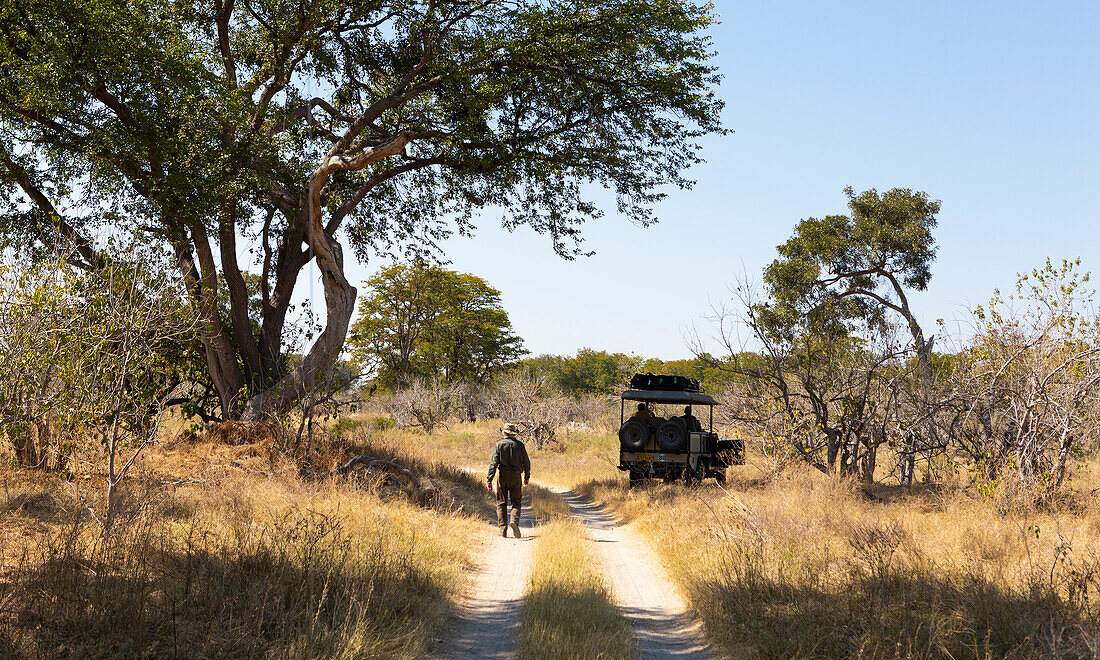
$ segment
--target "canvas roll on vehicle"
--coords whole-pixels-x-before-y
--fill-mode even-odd
[[[696,380],[676,376],[656,376],[652,374],[635,374],[631,381],[631,388],[621,394],[620,457],[619,470],[628,471],[631,484],[650,478],[659,478],[670,481],[682,478],[689,483],[712,477],[723,483],[728,466],[744,464],[744,444],[740,439],[720,439],[713,429],[713,407],[720,404],[712,397],[702,392]],[[693,413],[701,407],[706,407],[707,426],[706,431]]]

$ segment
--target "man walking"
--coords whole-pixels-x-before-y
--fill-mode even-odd
[[[503,438],[495,445],[488,471],[487,486],[492,493],[494,475],[498,476],[496,495],[498,511],[498,521],[502,536],[506,538],[509,525],[508,509],[511,504],[512,514],[510,526],[516,539],[521,537],[519,525],[522,501],[522,486],[529,483],[531,464],[524,445],[518,438],[519,430],[515,424],[508,423],[501,430]]]

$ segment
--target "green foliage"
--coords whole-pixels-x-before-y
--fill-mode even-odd
[[[739,379],[731,370],[731,366],[740,369],[759,368],[762,364],[760,356],[750,351],[718,358],[704,352],[691,359],[667,361],[652,358],[645,361],[641,368],[643,372],[658,374],[674,374],[696,379],[704,390],[710,392],[715,392]]]
[[[610,353],[606,351],[582,347],[575,356],[543,355],[525,359],[519,364],[529,375],[545,378],[564,394],[572,396],[583,394],[612,394],[622,390],[628,383],[632,374],[638,371],[643,361],[642,357],[620,353]]]
[[[509,318],[500,301],[500,292],[476,275],[459,273],[418,261],[408,265],[398,264],[385,268],[364,283],[368,289],[360,304],[360,317],[353,326],[347,343],[362,373],[372,373],[378,384],[389,387],[420,381],[470,382],[483,379],[491,372],[513,362],[526,352],[519,337],[514,334]]]
[[[542,355],[523,359],[519,364],[528,374],[546,377],[564,394],[571,396],[587,394],[617,394],[627,387],[632,376],[636,373],[673,374],[696,379],[706,391],[716,391],[738,377],[728,368],[736,363],[746,368],[750,365],[759,365],[760,357],[752,353],[716,358],[708,354],[702,354],[694,358],[668,361],[657,358],[644,358],[635,354],[617,353],[583,347],[574,356]]]
[[[554,380],[563,393],[571,395],[582,394],[609,394],[623,389],[628,383],[631,376],[639,369],[641,360],[638,356],[619,353],[610,353],[589,348],[581,348],[574,357],[563,358],[558,367]]]
[[[699,138],[721,131],[709,29],[716,20],[714,5],[683,0],[430,1],[275,3],[182,3],[157,0],[15,0],[0,7],[0,247],[82,245],[81,261],[94,263],[96,230],[107,225],[117,235],[146,237],[169,246],[187,269],[188,291],[211,331],[203,339],[226,414],[236,414],[243,388],[258,402],[264,392],[295,392],[338,355],[352,309],[346,303],[330,317],[308,374],[296,376],[280,367],[289,301],[303,267],[329,243],[345,236],[359,256],[431,251],[449,234],[472,232],[479,210],[503,208],[505,228],[528,226],[549,237],[558,253],[569,259],[580,253],[580,227],[604,212],[585,193],[605,187],[614,193],[617,210],[642,226],[654,220],[652,210],[668,186],[690,187],[684,171],[699,161]],[[242,328],[259,292],[261,318],[250,334]],[[238,265],[242,238],[256,243],[251,264]],[[248,270],[262,274],[259,288],[239,285]],[[325,286],[340,286],[342,274],[329,274]],[[308,231],[310,222],[322,223],[324,236]],[[343,269],[327,257],[325,268]]]
[[[833,215],[801,221],[788,241],[777,248],[780,256],[765,269],[764,282],[772,303],[762,309],[761,319],[770,331],[789,339],[796,326],[807,324],[830,334],[843,334],[865,324],[877,329],[885,326],[887,310],[909,315],[904,289],[925,290],[931,277],[930,267],[936,253],[933,231],[941,203],[930,199],[926,193],[896,188],[881,195],[873,189],[857,195],[849,186],[846,190],[851,215]]]

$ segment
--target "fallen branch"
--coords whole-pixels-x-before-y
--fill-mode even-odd
[[[436,489],[429,482],[426,486],[408,469],[392,461],[364,455],[359,455],[350,459],[344,465],[339,465],[326,473],[318,475],[322,478],[329,478],[337,476],[349,476],[360,471],[370,474],[374,469],[379,469],[391,475],[399,477],[405,482],[405,491],[411,499],[419,504],[426,504],[436,493]]]

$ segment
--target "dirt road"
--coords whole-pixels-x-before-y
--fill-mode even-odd
[[[502,659],[515,658],[524,594],[528,583],[537,531],[530,516],[525,516],[520,523],[523,539],[502,538],[494,525],[485,546],[481,567],[476,576],[469,595],[460,605],[456,625],[452,626],[436,655],[441,658],[471,660],[479,658]]]
[[[645,541],[632,528],[623,525],[601,508],[574,492],[547,486],[563,498],[594,540],[615,602],[632,625],[640,658],[708,659],[720,657],[705,640],[699,622],[688,614],[688,609]],[[537,530],[529,516],[523,523],[524,539],[494,537],[486,545],[482,569],[475,578],[470,597],[461,606],[458,620],[439,649],[438,658],[515,658],[524,593],[529,579]]]
[[[706,642],[701,625],[692,615],[656,558],[655,553],[641,536],[629,526],[623,525],[605,510],[585,498],[570,491],[554,489],[568,504],[573,515],[583,523],[602,554],[604,572],[616,603],[631,624],[640,658],[669,658],[699,660],[719,657],[718,653]]]

